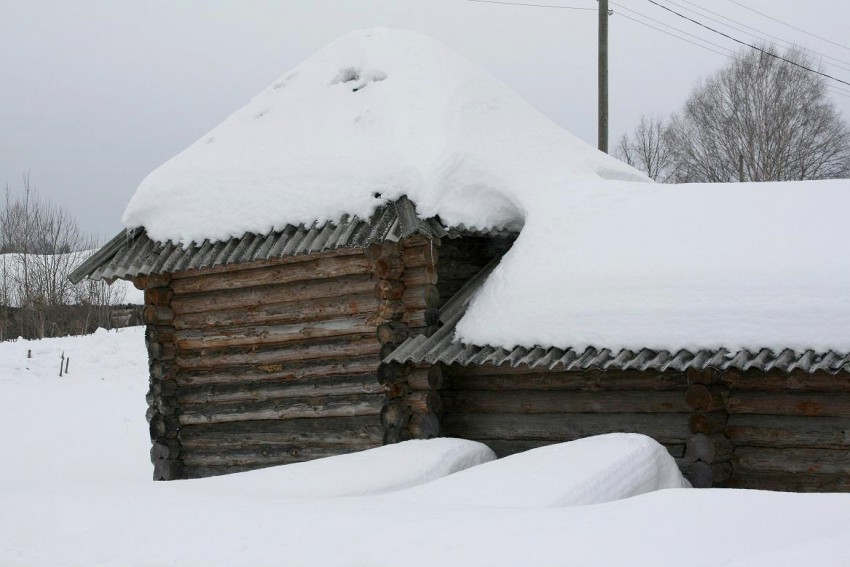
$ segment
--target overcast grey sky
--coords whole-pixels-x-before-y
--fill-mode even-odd
[[[107,239],[120,229],[120,217],[135,188],[147,173],[197,139],[271,82],[337,36],[355,29],[380,26],[412,29],[434,36],[500,78],[552,119],[591,144],[596,144],[596,2],[592,0],[515,0],[531,3],[582,7],[592,10],[550,9],[482,3],[465,0],[287,0],[273,1],[157,0],[0,0],[0,180],[18,188],[26,171],[41,193],[71,211],[85,228]],[[733,50],[738,45],[666,12],[646,0],[616,0],[610,22],[611,144],[644,113],[668,114],[680,106],[697,80],[722,66],[727,58],[633,22],[642,14]],[[846,46],[850,45],[850,5],[844,0],[694,0],[657,0],[681,12],[699,6],[743,24],[844,61],[823,60],[829,73],[850,82],[850,49],[819,40],[739,6],[744,5]],[[750,42],[753,38],[706,19],[720,17],[702,12],[701,21]],[[850,96],[831,95],[846,118],[850,117]],[[677,33],[645,18],[644,23]],[[850,93],[850,86],[836,85]]]

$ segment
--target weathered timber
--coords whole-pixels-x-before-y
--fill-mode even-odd
[[[396,255],[394,256],[384,257],[377,260],[374,265],[374,273],[377,278],[384,279],[400,279],[404,273],[404,267],[400,255]]]
[[[532,414],[500,413],[468,414],[448,413],[441,418],[443,435],[480,440],[540,440],[544,443],[568,441],[590,436],[616,432],[641,433],[652,437],[663,444],[684,444],[690,435],[686,416],[681,414],[647,414],[643,413],[605,414]]]
[[[689,428],[692,433],[714,434],[724,432],[726,428],[727,418],[727,414],[723,413],[705,413],[698,411],[689,416],[688,422]]]
[[[441,366],[437,365],[431,367],[411,369],[407,378],[407,382],[412,390],[420,390],[441,389],[444,384],[444,373]]]
[[[177,459],[180,455],[181,446],[177,439],[169,439],[161,438],[153,441],[150,451],[150,456],[152,463],[161,459]]]
[[[729,463],[725,462],[711,464],[701,461],[690,461],[686,459],[676,459],[677,464],[685,477],[695,488],[709,488],[713,486],[723,485],[731,477],[732,467]]]
[[[709,464],[729,460],[732,452],[732,442],[726,437],[720,434],[708,435],[697,433],[688,438],[684,457],[689,460],[694,461],[700,460]]]
[[[461,390],[446,396],[444,401],[447,411],[462,413],[471,412],[536,413],[662,413],[689,412],[690,408],[686,404],[680,392],[672,391],[635,391],[625,395],[615,392],[559,391],[513,391],[506,393],[487,391],[475,391]],[[681,417],[683,424],[687,424],[687,417]]]
[[[205,478],[230,474],[271,467],[290,463],[303,462],[293,458],[287,462],[264,464],[257,464],[237,466],[198,466],[184,467],[183,478],[190,479]]]
[[[265,440],[283,439],[289,442],[319,442],[323,440],[330,442],[343,441],[350,439],[376,439],[382,428],[377,415],[361,416],[326,417],[321,419],[307,418],[276,420],[241,421],[188,425],[181,427],[179,436],[182,442],[198,446],[213,445],[216,439],[230,443],[243,439],[251,443],[261,443]]]
[[[407,309],[418,309],[437,308],[440,304],[440,293],[438,287],[431,285],[412,288],[406,288],[403,293],[401,299]]]
[[[235,381],[231,383],[181,387],[176,398],[181,404],[215,403],[247,401],[260,401],[290,398],[324,396],[337,396],[355,394],[376,394],[384,392],[384,387],[378,383],[374,373],[348,376],[344,375],[313,377],[306,379],[287,380],[271,382],[267,381],[254,383],[250,382]]]
[[[406,324],[395,321],[390,321],[377,326],[376,332],[378,341],[382,344],[392,343],[393,344],[400,344],[410,336],[410,329]]]
[[[704,412],[724,411],[725,407],[724,396],[725,398],[725,390],[718,387],[707,386],[703,384],[692,384],[687,390],[685,394],[685,401],[690,408]]]
[[[144,300],[146,305],[167,306],[173,297],[174,293],[170,287],[153,287],[144,289]]]
[[[686,385],[684,375],[673,375],[648,372],[626,372],[608,373],[596,371],[576,372],[565,372],[545,371],[538,369],[530,370],[526,367],[513,369],[508,367],[499,367],[487,366],[466,368],[454,366],[447,369],[446,388],[454,390],[490,390],[494,391],[507,390],[587,390],[591,391],[640,390],[654,391],[673,390],[684,392]]]
[[[753,471],[746,471],[744,475],[734,471],[731,477],[724,485],[731,488],[755,489],[762,490],[805,492],[850,492],[850,475],[840,474],[785,473],[779,472],[761,473]]]
[[[173,360],[176,356],[178,351],[177,346],[173,343],[168,343],[148,341],[147,348],[149,359],[153,360],[166,361]]]
[[[686,373],[688,384],[698,384],[709,385],[716,381],[716,371],[710,368],[704,369],[702,370],[694,368],[689,368]]]
[[[152,380],[161,380],[174,379],[178,372],[177,366],[171,361],[153,361],[149,366],[149,372]]]
[[[744,475],[749,471],[762,473],[827,474],[839,474],[850,475],[850,452],[842,450],[804,448],[759,448],[738,446],[731,457],[736,475]]]
[[[196,370],[183,370],[176,377],[177,382],[182,386],[207,384],[234,383],[250,383],[285,380],[290,381],[307,381],[319,378],[377,372],[378,360],[373,354],[360,357],[346,357],[342,359],[318,359],[250,367],[244,368],[218,369],[212,371]]]
[[[383,440],[383,444],[385,445],[397,443],[405,440],[404,435],[402,431],[399,427],[389,427],[384,431]]]
[[[184,330],[176,332],[176,343],[183,352],[195,349],[220,348],[243,346],[255,347],[261,345],[279,344],[313,338],[323,338],[342,337],[352,335],[362,335],[373,331],[374,326],[368,323],[364,316],[335,319],[284,325],[273,325],[215,328],[198,330]]]
[[[523,452],[551,444],[547,441],[518,440],[510,439],[502,439],[484,440],[473,437],[466,437],[464,438],[485,443],[489,448],[493,450],[497,457],[500,458]],[[443,434],[446,434],[444,430]]]
[[[165,380],[155,380],[151,385],[151,391],[156,396],[162,396],[171,397],[176,395],[178,389],[178,385],[176,381],[172,379]]]
[[[331,257],[323,257],[296,263],[281,264],[257,268],[236,270],[222,274],[203,274],[175,279],[170,284],[177,295],[224,290],[230,290],[268,285],[279,285],[303,281],[324,279],[359,274],[372,273],[375,264],[362,254],[348,254]]]
[[[145,323],[151,325],[170,325],[173,321],[175,317],[175,313],[169,306],[146,305],[143,310],[142,316]]]
[[[159,481],[175,480],[183,478],[184,468],[184,464],[182,460],[170,459],[159,459],[153,462],[154,466],[153,479]]]
[[[180,353],[175,360],[180,369],[221,369],[225,367],[248,366],[266,367],[273,369],[280,365],[292,362],[301,362],[313,359],[345,358],[355,356],[377,355],[381,347],[374,337],[373,332],[368,335],[331,339],[317,339],[288,343],[277,347],[254,351],[217,351],[210,349],[189,353]]]
[[[438,251],[438,247],[432,245],[427,244],[409,247],[405,247],[401,252],[402,260],[406,268],[426,266],[432,266],[436,265],[439,256]]]
[[[175,327],[170,325],[152,325],[148,324],[145,329],[145,337],[147,342],[163,342],[161,343],[169,342],[173,343],[175,339]]]
[[[143,290],[149,287],[165,287],[169,285],[172,279],[172,274],[164,273],[159,274],[154,274],[135,276],[132,280],[135,287],[140,290]]]
[[[388,401],[381,409],[380,414],[380,419],[381,423],[384,428],[397,427],[404,427],[408,422],[411,416],[411,412],[408,406],[400,400]]]
[[[381,300],[374,312],[375,320],[380,320],[384,322],[403,318],[405,310],[404,304],[399,300]]]
[[[205,329],[215,327],[221,327],[291,323],[304,323],[373,313],[383,304],[370,292],[363,294],[266,305],[259,305],[226,310],[183,314],[174,320],[174,327],[178,330]]]
[[[757,392],[734,390],[730,393],[726,403],[729,413],[748,414],[780,415],[821,416],[850,417],[850,393],[773,392]]]
[[[289,398],[277,400],[208,404],[194,404],[182,406],[179,421],[181,425],[276,419],[312,418],[369,415],[378,415],[383,405],[384,396],[372,394],[358,394],[354,395],[319,397]]]
[[[678,444],[663,444],[665,448],[672,457],[677,458],[681,458],[685,456],[686,444],[676,443]]]
[[[243,308],[252,308],[256,306],[278,304],[288,302],[298,302],[323,298],[339,298],[365,294],[373,291],[375,283],[371,274],[358,274],[337,278],[298,282],[282,285],[278,284],[233,290],[218,291],[186,295],[177,294],[172,300],[171,307],[177,315]]]
[[[413,411],[417,413],[441,414],[443,408],[440,394],[432,390],[421,390],[419,391],[413,391],[409,393],[406,398],[406,402]]]
[[[149,423],[149,430],[151,439],[164,438],[176,438],[180,424],[177,418],[172,416],[168,417],[162,415],[155,412]]]
[[[404,295],[405,287],[402,282],[395,280],[379,280],[374,286],[374,294],[380,299],[386,301],[400,301]]]
[[[401,280],[406,287],[418,287],[437,284],[437,274],[435,268],[431,266],[423,266],[406,269]]]
[[[393,384],[406,379],[409,371],[405,366],[395,363],[383,363],[378,367],[377,374],[377,379],[380,384]]]
[[[808,392],[850,392],[850,373],[844,372],[833,374],[826,372],[807,373],[801,370],[795,370],[790,373],[782,372],[765,372],[752,370],[744,372],[729,371],[722,374],[721,380],[735,390],[749,390],[783,392],[803,391]]]
[[[411,417],[408,429],[413,439],[427,439],[437,437],[440,433],[440,421],[436,414],[430,413],[414,413]]]
[[[850,449],[850,419],[838,417],[779,416],[767,415],[730,415],[726,429],[726,435],[737,444],[758,447],[789,447],[835,449]]]
[[[257,450],[247,449],[226,449],[214,448],[209,450],[199,449],[185,449],[182,459],[186,467],[203,466],[225,466],[264,465],[285,464],[355,452],[379,446],[381,443],[369,443],[317,444],[288,444],[273,446],[265,446]]]

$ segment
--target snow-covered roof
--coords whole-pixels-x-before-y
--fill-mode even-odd
[[[415,202],[423,219],[438,215],[446,224],[493,228],[518,228],[524,221],[526,201],[568,180],[617,179],[647,180],[640,172],[596,150],[547,119],[501,82],[435,40],[413,32],[393,30],[367,30],[344,35],[278,80],[199,140],[150,174],[139,186],[123,217],[126,228],[144,227],[151,239],[182,244],[222,241],[248,233],[265,234],[292,225],[339,220],[344,214],[367,219],[379,205],[405,195]]]
[[[457,339],[465,344],[511,347],[607,348],[613,351],[649,349],[671,351],[704,349],[798,351],[850,353],[850,222],[850,180],[800,182],[669,185],[608,182],[573,183],[534,202],[527,202],[525,225],[515,244],[475,296],[457,327]]]

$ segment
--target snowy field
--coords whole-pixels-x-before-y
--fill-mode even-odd
[[[483,445],[457,440],[414,442],[365,453],[211,479],[152,483],[145,419],[146,361],[141,327],[90,336],[0,343],[0,455],[0,564],[4,566],[281,566],[387,565],[600,566],[732,565],[737,566],[850,566],[850,495],[805,495],[747,491],[664,488],[683,485],[681,479],[650,440],[639,436],[616,435],[547,448],[496,461]],[[70,357],[69,375],[58,377],[61,354]]]

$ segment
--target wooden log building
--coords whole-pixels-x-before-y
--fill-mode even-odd
[[[322,226],[289,226],[283,231],[184,248],[150,240],[141,228],[119,235],[77,269],[71,279],[129,279],[145,292],[144,316],[150,365],[148,406],[155,480],[203,477],[341,454],[413,438],[449,436],[481,440],[502,456],[547,444],[612,432],[643,432],[665,445],[695,486],[722,486],[804,491],[850,491],[850,356],[833,353],[691,351],[627,351],[481,347],[455,343],[453,332],[469,301],[517,235],[442,226],[438,219],[420,219],[412,202],[404,198],[379,208],[370,219],[345,218]]]

